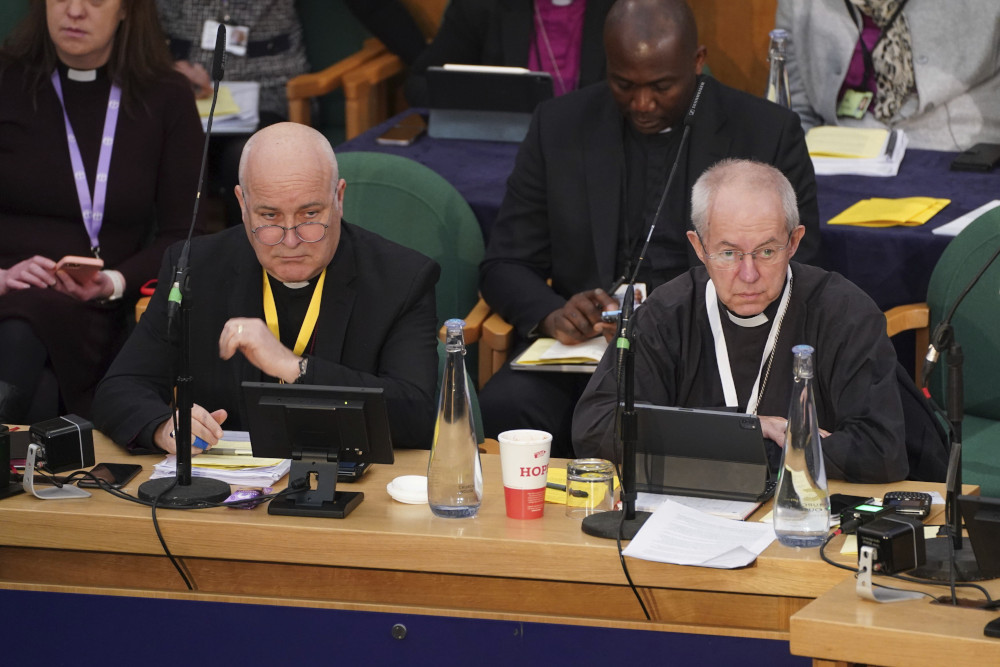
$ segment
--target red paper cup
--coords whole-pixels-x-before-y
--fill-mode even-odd
[[[503,432],[499,436],[501,463],[507,516],[516,519],[533,519],[543,517],[544,501],[552,438],[550,434],[541,430],[521,429]]]

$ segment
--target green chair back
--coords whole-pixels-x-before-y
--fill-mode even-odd
[[[442,177],[432,170],[412,160],[397,155],[369,152],[346,152],[338,155],[340,175],[347,183],[343,216],[347,221],[379,234],[399,244],[416,250],[438,262],[441,267],[441,276],[436,289],[438,325],[450,318],[463,318],[477,302],[478,267],[483,258],[484,246],[481,230],[473,212],[460,193]]]
[[[26,16],[29,5],[29,0],[3,0],[0,4],[0,45],[4,41],[18,23]]]
[[[1000,288],[1000,259],[996,259],[958,307],[952,319],[955,340],[961,345],[964,357],[963,366],[964,415],[963,426],[963,473],[965,482],[981,485],[983,495],[1000,497],[1000,381],[1000,304],[997,299]],[[934,269],[929,283],[928,298],[931,332],[946,315],[967,285],[1000,246],[1000,208],[995,208],[975,220],[948,245]],[[942,357],[929,383],[933,395],[941,402],[945,400],[946,360]]]
[[[296,6],[303,28],[305,48],[311,71],[315,72],[343,59],[360,50],[365,39],[371,36],[350,11],[342,0],[296,0]],[[339,89],[319,98],[318,110],[313,108],[312,125],[326,136],[334,147],[345,141],[345,97]]]

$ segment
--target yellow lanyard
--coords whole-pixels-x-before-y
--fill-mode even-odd
[[[317,282],[293,350],[295,354],[301,356],[314,330],[318,317],[326,271],[324,268]],[[265,320],[270,331],[280,341],[279,325],[274,298],[270,286],[267,272],[263,270],[263,288]]]

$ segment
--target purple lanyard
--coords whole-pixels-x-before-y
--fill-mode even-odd
[[[108,176],[121,98],[121,88],[114,83],[111,87],[102,138],[93,197],[92,201],[81,154],[68,116],[66,112],[59,74],[57,69],[52,75],[52,82],[62,108],[74,177],[84,223],[91,245],[92,252],[99,258],[100,249],[98,236],[102,225],[106,196]]]

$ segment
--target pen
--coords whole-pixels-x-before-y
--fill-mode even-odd
[[[549,482],[546,486],[551,489],[567,492],[566,485]],[[568,493],[574,497],[588,497],[589,494],[585,491],[576,489],[573,490]]]
[[[890,131],[885,151],[885,156],[890,159],[892,158],[897,137],[897,130]]]

